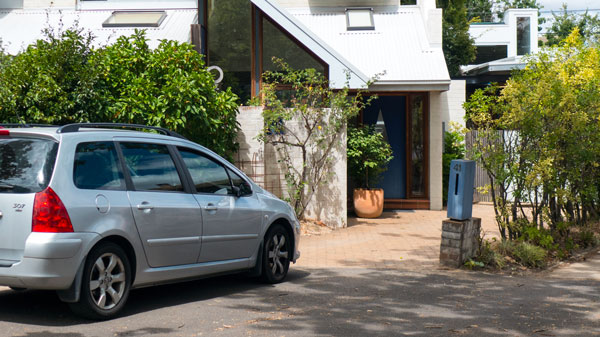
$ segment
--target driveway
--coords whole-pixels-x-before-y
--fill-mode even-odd
[[[308,268],[327,268],[348,267],[385,269],[424,270],[438,269],[441,237],[442,220],[446,219],[446,211],[413,210],[385,212],[379,219],[361,219],[354,217],[348,217],[348,227],[320,235],[305,236],[301,238],[300,249],[302,254],[297,266]],[[493,205],[474,205],[473,216],[482,218],[482,231],[486,234],[485,238],[500,237],[494,218]]]

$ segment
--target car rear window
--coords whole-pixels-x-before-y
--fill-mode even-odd
[[[56,142],[44,139],[26,138],[4,138],[0,140],[0,193],[36,193],[45,189],[48,185],[54,169],[58,145]]]

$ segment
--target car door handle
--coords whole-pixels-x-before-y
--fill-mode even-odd
[[[137,205],[137,208],[140,210],[152,210],[154,207],[149,203],[144,201],[140,204]]]
[[[218,210],[218,207],[211,203],[208,204],[203,208],[207,211],[214,211]]]

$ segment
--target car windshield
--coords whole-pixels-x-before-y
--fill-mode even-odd
[[[0,140],[0,193],[34,193],[39,192],[45,189],[49,183],[54,167],[58,145],[56,142],[50,140],[29,138],[5,138]]]

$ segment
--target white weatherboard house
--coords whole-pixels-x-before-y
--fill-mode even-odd
[[[451,114],[452,95],[448,91],[451,85],[442,50],[442,11],[435,6],[435,0],[205,0],[194,1],[72,0],[54,0],[51,12],[60,7],[64,18],[79,18],[80,26],[90,29],[98,38],[97,44],[110,43],[116,36],[128,34],[141,22],[149,21],[153,26],[147,28],[151,42],[163,38],[194,42],[206,56],[208,64],[219,66],[224,72],[223,86],[230,86],[242,99],[242,103],[259,94],[261,86],[261,73],[275,69],[270,59],[274,56],[282,58],[294,68],[315,68],[325,74],[333,88],[341,88],[347,83],[353,89],[364,89],[380,97],[361,113],[360,121],[367,124],[383,123],[395,156],[380,184],[385,190],[385,208],[442,209],[442,120]],[[261,108],[241,106],[239,118],[242,130],[239,136],[240,147],[237,162],[253,179],[275,193],[285,194],[285,185],[272,148],[259,143],[255,138],[262,126]],[[0,9],[0,36],[12,54],[39,37],[50,0],[10,0],[12,9]],[[313,201],[307,217],[320,218],[330,226],[339,227],[346,225],[348,185],[346,174],[345,149],[340,149],[336,155],[335,175],[332,182],[323,188]],[[366,84],[378,74],[382,74],[368,88]],[[147,13],[126,13],[131,11],[143,11]],[[27,27],[27,21],[38,26]]]

